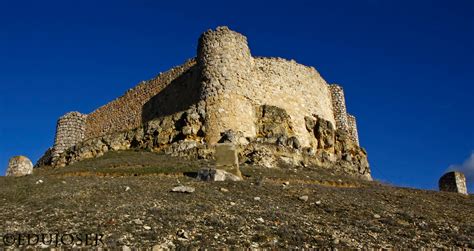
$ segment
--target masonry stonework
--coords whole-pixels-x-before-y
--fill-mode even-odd
[[[54,159],[56,158],[67,149],[83,141],[85,136],[87,115],[82,114],[78,112],[69,112],[63,116],[58,119],[57,123],[55,140],[53,149],[52,158]]]
[[[353,141],[358,145],[359,145],[359,138],[358,133],[356,120],[355,116],[351,115],[352,114],[347,114],[347,118],[348,128],[349,134]]]
[[[255,137],[256,133],[255,126],[255,112],[251,102],[242,91],[249,88],[252,82],[252,70],[255,62],[251,56],[246,37],[225,27],[219,27],[215,31],[211,30],[206,31],[199,39],[197,60],[202,72],[202,94],[201,98],[206,101],[206,117],[205,121],[206,133],[206,140],[211,144],[217,143],[220,138],[220,134],[229,128],[235,131],[240,131],[246,136],[251,137]]]
[[[33,165],[32,163],[27,157],[23,156],[13,156],[9,161],[9,162],[5,176],[11,176],[16,177],[28,175],[33,173]]]
[[[310,146],[310,136],[306,130],[304,117],[314,114],[334,123],[334,117],[330,92],[327,84],[317,71],[312,67],[308,67],[289,60],[278,58],[252,58],[246,37],[227,28],[219,28],[215,31],[209,30],[201,36],[198,52],[198,63],[202,66],[203,78],[203,98],[207,104],[206,130],[208,143],[216,143],[220,137],[220,133],[228,129],[241,132],[247,137],[255,137],[257,132],[255,126],[256,116],[255,109],[261,105],[267,104],[277,106],[285,109],[292,119],[295,134],[300,140],[303,146]]]
[[[53,158],[51,166],[64,166],[83,159],[97,157],[110,150],[137,148],[143,148],[170,153],[186,152],[196,157],[205,158],[212,156],[216,144],[225,138],[240,146],[242,160],[273,167],[291,156],[293,164],[312,163],[325,166],[341,160],[349,171],[371,179],[365,150],[358,146],[358,136],[355,116],[347,114],[343,88],[337,85],[328,85],[315,68],[302,65],[292,60],[276,58],[253,57],[245,36],[226,27],[219,27],[214,30],[208,30],[199,37],[196,57],[148,81],[144,81],[118,98],[87,115],[72,113],[62,116],[58,122],[56,140],[52,152]],[[284,156],[268,154],[273,148],[262,147],[258,144],[276,144],[279,152],[290,151]],[[43,160],[41,164],[46,165],[49,161]]]
[[[188,93],[196,89],[196,79],[198,78],[194,58],[181,65],[159,75],[153,79],[143,82],[128,91],[122,96],[90,113],[87,119],[87,125],[85,138],[92,138],[105,135],[111,133],[128,130],[139,127],[152,118],[174,113],[178,110],[185,110],[189,103],[197,100],[197,92],[192,94]],[[157,104],[156,100],[168,101],[166,105],[161,105]]]
[[[331,84],[329,87],[330,89],[332,101],[333,109],[334,113],[335,125],[337,129],[348,130],[348,125],[347,116],[346,105],[343,88],[340,86],[336,84]]]

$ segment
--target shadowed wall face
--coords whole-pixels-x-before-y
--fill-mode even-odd
[[[201,90],[199,81],[200,77],[200,73],[198,67],[195,65],[188,69],[175,79],[173,80],[157,94],[147,101],[142,108],[142,125],[153,119],[175,114],[175,113],[187,110],[192,106],[199,102]]]
[[[463,173],[459,172],[448,172],[441,177],[439,181],[439,189],[440,191],[453,192],[464,194],[468,195],[467,194],[466,179]]]
[[[198,78],[194,60],[189,61],[166,72],[149,81],[145,81],[127,92],[122,96],[90,113],[87,119],[87,124],[85,138],[87,139],[105,135],[115,132],[130,130],[141,126],[145,122],[157,116],[169,114],[176,110],[183,109],[195,100],[198,94],[191,93],[197,89],[196,85],[199,82],[192,80]],[[163,102],[157,100],[157,95],[164,100],[169,102],[169,106],[162,106]]]

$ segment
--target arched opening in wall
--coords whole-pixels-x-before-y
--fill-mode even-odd
[[[199,100],[201,91],[200,80],[200,72],[197,66],[194,66],[190,68],[177,78],[172,81],[156,95],[145,103],[142,108],[142,125],[153,119],[173,114],[178,112],[187,110],[193,105],[197,104]]]

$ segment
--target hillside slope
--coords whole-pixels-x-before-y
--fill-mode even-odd
[[[237,246],[242,247],[456,247],[474,248],[474,196],[394,187],[374,182],[362,181],[314,167],[300,168],[283,167],[278,170],[245,165],[240,168],[246,179],[241,182],[202,182],[193,178],[194,172],[201,167],[213,166],[212,162],[203,160],[190,161],[148,152],[123,151],[119,152],[110,152],[101,158],[83,161],[64,168],[50,169],[46,168],[36,169],[33,175],[17,178],[0,176],[0,232],[4,235],[8,233],[99,233],[104,235],[103,243],[108,246],[213,247]],[[184,185],[196,188],[193,193],[170,193],[172,187]]]

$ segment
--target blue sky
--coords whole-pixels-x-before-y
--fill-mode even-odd
[[[436,190],[438,179],[449,166],[473,162],[468,160],[474,149],[474,76],[474,1],[412,0],[309,1],[273,2],[243,1],[227,2],[181,1],[177,4],[146,0],[120,1],[0,1],[0,173],[4,173],[9,158],[14,155],[25,155],[36,161],[53,142],[56,119],[67,112],[75,110],[88,113],[119,96],[142,80],[148,79],[196,55],[197,37],[204,31],[223,24],[246,35],[253,55],[282,57],[315,67],[328,82],[341,84],[345,88],[348,110],[357,117],[361,144],[367,149],[374,177],[390,184]],[[473,170],[468,165],[464,170]]]

